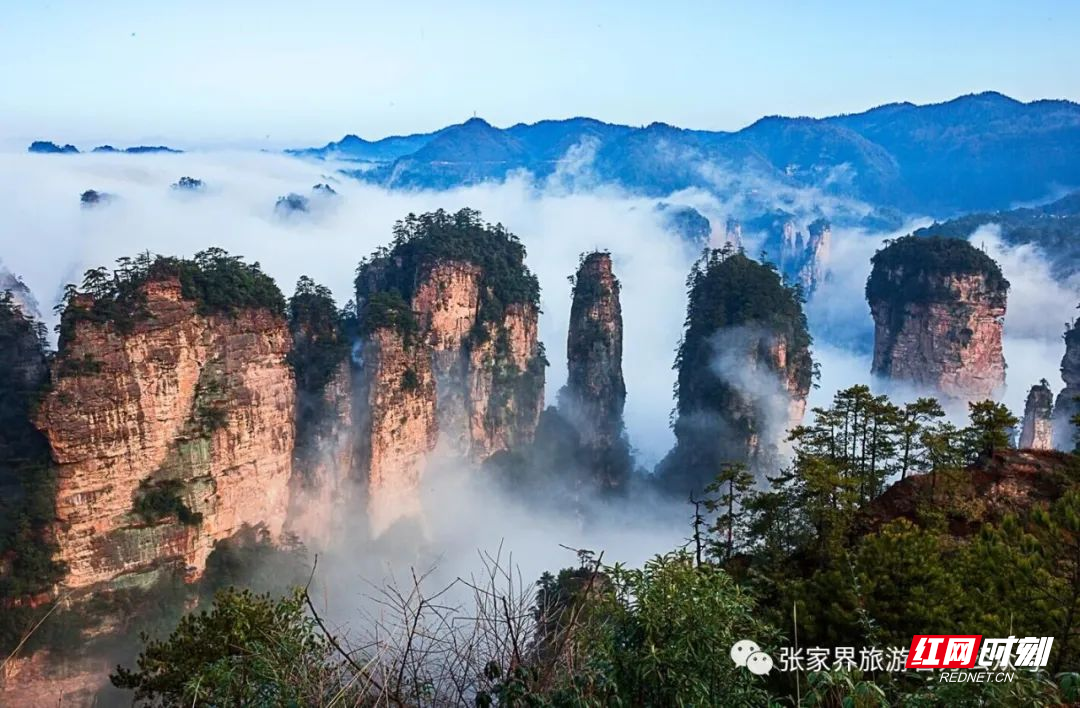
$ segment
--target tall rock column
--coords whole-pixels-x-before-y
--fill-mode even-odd
[[[359,266],[356,282],[362,342],[358,399],[363,409],[353,415],[360,426],[360,439],[370,438],[370,448],[357,459],[368,480],[372,518],[391,519],[419,508],[418,492],[424,460],[441,438],[448,452],[470,463],[480,463],[497,453],[532,443],[543,403],[545,356],[538,338],[539,284],[524,263],[525,251],[517,238],[498,225],[485,224],[476,212],[466,209],[453,214],[442,211],[409,217],[396,225],[394,247],[380,250]]]
[[[619,296],[620,285],[613,272],[611,257],[607,252],[593,252],[583,257],[573,280],[573,295],[567,345],[568,379],[558,396],[558,414],[569,423],[577,436],[579,481],[602,491],[615,491],[625,488],[633,463],[623,421],[626,390],[622,372],[623,325]]]
[[[288,528],[310,547],[324,547],[341,536],[343,523],[352,516],[354,493],[358,487],[355,477],[356,428],[353,422],[353,398],[354,374],[351,355],[355,325],[354,314],[339,311],[329,289],[304,276],[300,278],[295,293],[288,302],[289,328],[293,343],[288,359],[296,378],[296,437],[293,460]]]
[[[774,268],[757,263],[740,252],[712,251],[694,266],[690,280],[687,326],[678,354],[677,417],[675,425],[676,447],[658,467],[659,479],[666,488],[681,495],[702,490],[726,463],[744,463],[761,471],[771,469],[788,429],[800,421],[812,380],[813,364],[809,348],[811,340],[796,289],[785,285]]]
[[[992,258],[960,239],[904,237],[897,240],[875,254],[866,292],[875,326],[872,374],[907,383],[953,400],[972,401],[996,397],[1005,384],[1005,363],[1002,347],[1002,332],[1009,284]]]
[[[611,446],[622,434],[626,390],[622,372],[623,323],[619,295],[620,286],[612,271],[612,262],[609,253],[593,252],[584,257],[575,276],[567,345],[568,376],[566,385],[559,393],[559,409],[578,429],[583,444],[590,447],[602,448]]]
[[[1060,367],[1062,377],[1066,385],[1057,398],[1053,415],[1053,437],[1054,447],[1061,450],[1073,450],[1077,445],[1077,426],[1071,421],[1080,411],[1080,318],[1067,329],[1064,337],[1066,349]]]
[[[1019,444],[1020,449],[1049,449],[1053,448],[1052,433],[1052,423],[1053,395],[1045,379],[1030,389],[1026,402]]]

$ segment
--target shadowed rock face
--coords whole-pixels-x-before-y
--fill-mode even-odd
[[[1072,422],[1072,418],[1080,412],[1080,319],[1065,332],[1066,350],[1061,362],[1060,371],[1066,387],[1059,393],[1054,409],[1053,420],[1053,438],[1055,448],[1063,450],[1072,450],[1076,447],[1077,433],[1077,426]]]
[[[876,254],[866,293],[875,325],[873,374],[904,382],[955,400],[970,401],[994,398],[1004,386],[1005,376],[1002,336],[1008,285],[993,260],[962,240],[904,237]]]
[[[47,449],[43,439],[30,422],[33,403],[47,381],[46,353],[34,322],[8,293],[0,291],[0,576],[4,576],[7,570],[8,554],[20,552],[14,536],[9,536],[18,515],[26,506],[24,481],[28,476],[24,470],[26,462],[47,462]],[[0,593],[0,607],[5,599]]]
[[[563,478],[571,474],[573,483],[604,492],[622,490],[626,486],[633,464],[629,443],[625,434],[623,415],[626,393],[622,370],[623,323],[619,297],[620,285],[613,272],[609,253],[593,252],[584,257],[573,280],[573,295],[567,345],[568,379],[558,398],[558,414],[568,427],[562,432],[573,441],[541,440],[540,447],[562,446],[574,452],[574,464],[564,466]],[[536,453],[538,466],[553,464]],[[548,426],[549,432],[557,432],[559,427]]]
[[[285,521],[294,437],[294,380],[285,358],[291,342],[284,318],[263,309],[241,309],[227,315],[202,315],[193,301],[184,298],[176,277],[144,283],[145,315],[125,331],[109,322],[82,320],[73,323],[51,370],[52,387],[42,403],[36,423],[46,437],[59,473],[56,497],[58,558],[68,566],[63,585],[78,589],[170,565],[186,570],[189,578],[200,576],[214,542],[234,535],[244,524],[263,525],[275,537]],[[168,499],[170,512],[148,516],[138,512],[139,501]]]
[[[776,270],[737,253],[714,251],[696,265],[689,280],[691,285],[686,330],[678,356],[678,402],[675,429],[677,446],[658,467],[658,476],[667,489],[682,494],[700,490],[713,479],[723,463],[738,462],[766,470],[773,463],[789,427],[800,423],[813,376],[813,364],[809,350],[810,340],[800,302],[793,288],[785,286]]]
[[[1019,444],[1020,449],[1035,449],[1039,450],[1052,449],[1052,423],[1053,395],[1045,380],[1030,389],[1026,402]]]
[[[592,447],[610,447],[623,432],[623,414],[626,392],[622,371],[622,351],[623,325],[619,294],[620,285],[613,273],[610,254],[592,253],[584,258],[576,274],[567,343],[568,382],[559,395],[559,409],[579,430],[583,444]]]

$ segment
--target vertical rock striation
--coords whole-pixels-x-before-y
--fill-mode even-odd
[[[1077,426],[1072,420],[1080,411],[1080,319],[1068,327],[1064,336],[1066,350],[1061,362],[1060,371],[1066,387],[1058,394],[1053,415],[1053,437],[1054,447],[1061,450],[1073,450],[1078,444]]]
[[[1005,383],[1005,363],[1002,348],[1002,331],[1009,285],[995,262],[988,256],[961,239],[903,237],[875,254],[872,272],[867,283],[866,293],[875,324],[873,374],[905,382],[954,400],[971,401],[996,397]]]
[[[200,575],[215,541],[234,535],[244,525],[261,525],[277,536],[285,519],[294,435],[294,379],[286,360],[291,341],[283,315],[268,308],[239,306],[227,312],[188,294],[180,276],[146,278],[132,294],[138,309],[110,318],[91,296],[73,298],[64,314],[61,345],[52,370],[52,387],[42,403],[36,423],[48,441],[58,472],[56,498],[58,558],[68,566],[64,586],[78,588],[132,577],[172,565],[186,570],[189,578]]]
[[[377,252],[359,267],[356,282],[360,319],[362,370],[358,391],[360,438],[369,438],[358,461],[368,481],[371,515],[387,521],[415,510],[424,460],[441,438],[451,453],[476,464],[496,453],[532,443],[543,402],[544,368],[547,364],[538,336],[539,293],[537,281],[524,264],[525,251],[518,239],[501,227],[483,223],[477,213],[466,209],[452,215],[442,211],[411,217],[395,225],[395,247]]]
[[[362,361],[354,419],[358,432],[357,464],[359,469],[366,474],[371,525],[374,530],[383,530],[398,518],[415,515],[419,510],[418,489],[427,454],[434,449],[439,431],[436,415],[436,389],[429,352],[410,340],[409,336],[391,326],[383,326],[369,332],[362,340],[360,354]]]
[[[691,271],[687,326],[677,359],[678,380],[677,391],[676,447],[658,467],[659,478],[667,488],[680,494],[700,490],[715,477],[722,464],[743,462],[756,469],[768,466],[774,459],[789,427],[800,422],[814,371],[809,349],[810,339],[800,301],[794,287],[786,287],[775,270],[731,251],[712,251]]]
[[[290,486],[290,507],[287,528],[307,544],[314,543],[324,547],[334,540],[355,495],[354,473],[357,430],[353,420],[353,373],[350,360],[341,362],[320,392],[298,392],[298,399],[305,397],[313,397],[320,416],[304,427],[301,416],[297,417],[296,445],[293,456],[293,473]]]
[[[558,412],[575,430],[582,481],[605,491],[618,490],[626,485],[632,466],[629,444],[625,436],[623,416],[626,394],[622,370],[623,323],[619,297],[620,285],[613,272],[610,253],[594,252],[583,257],[573,280],[573,294],[567,344],[568,382],[559,393]]]
[[[1053,449],[1052,426],[1053,395],[1045,379],[1030,389],[1026,401],[1021,433],[1019,441],[1019,449]]]
[[[807,228],[807,237],[802,248],[802,252],[795,275],[795,282],[799,283],[805,293],[812,293],[825,279],[827,266],[830,260],[831,242],[831,223],[824,219],[817,219],[809,224]]]
[[[568,376],[566,385],[559,393],[559,409],[579,430],[583,444],[590,447],[609,448],[622,434],[626,390],[622,372],[622,353],[623,325],[619,294],[620,285],[613,272],[609,253],[593,252],[584,257],[575,276],[567,345]]]

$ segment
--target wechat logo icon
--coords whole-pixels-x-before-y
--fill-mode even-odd
[[[730,651],[730,656],[736,666],[745,668],[755,675],[762,676],[767,674],[775,667],[772,658],[762,650],[756,642],[746,639],[735,642]]]

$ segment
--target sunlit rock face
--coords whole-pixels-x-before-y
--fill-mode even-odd
[[[513,235],[479,221],[477,213],[465,211],[454,215],[436,212],[398,226],[409,235],[360,266],[356,283],[361,316],[360,369],[354,417],[358,425],[359,473],[367,482],[370,512],[376,529],[418,509],[418,489],[428,457],[441,439],[448,453],[467,465],[481,463],[495,453],[531,444],[543,404],[545,358],[538,337],[538,285],[524,264],[524,250]]]
[[[427,455],[434,449],[438,438],[435,385],[429,352],[415,346],[392,328],[384,327],[370,332],[362,342],[361,355],[363,359],[354,419],[357,429],[359,470],[366,473],[369,514],[372,527],[380,531],[399,518],[419,513],[418,490]]]
[[[245,524],[262,525],[275,537],[285,520],[294,436],[294,380],[286,359],[291,340],[283,317],[263,309],[239,309],[228,314],[201,315],[194,301],[184,298],[178,278],[147,281],[142,287],[145,314],[125,329],[110,321],[75,321],[52,366],[51,388],[41,405],[36,424],[48,440],[58,477],[56,496],[58,558],[68,566],[63,586],[79,588],[152,571],[169,564],[185,570],[189,578],[199,577],[215,542],[233,535]],[[155,500],[166,504],[154,514],[139,513],[140,504],[155,507]]]
[[[907,383],[952,400],[973,401],[996,397],[1005,386],[1005,362],[1001,345],[1008,286],[995,261],[963,240],[904,237],[875,254],[873,269],[867,285],[867,297],[875,325],[872,374]]]
[[[1026,401],[1021,433],[1019,440],[1019,447],[1023,449],[1052,449],[1052,423],[1053,395],[1045,379],[1030,389]]]

